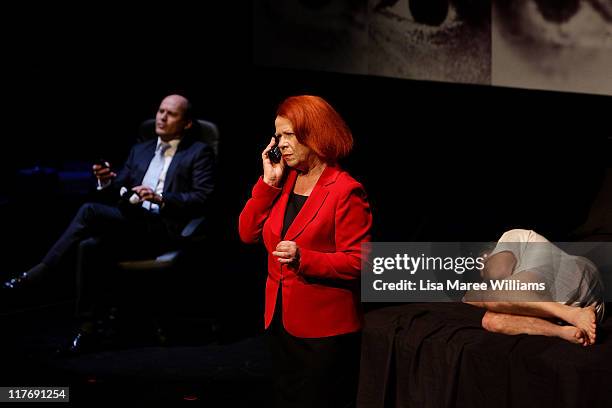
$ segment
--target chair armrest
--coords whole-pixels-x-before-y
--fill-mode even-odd
[[[190,238],[194,236],[195,234],[200,228],[204,223],[205,219],[205,217],[197,217],[199,218],[192,219],[183,229],[181,233],[181,237],[186,238]]]

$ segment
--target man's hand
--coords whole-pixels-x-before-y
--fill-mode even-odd
[[[272,254],[277,257],[278,257],[278,261],[282,264],[290,264],[299,265],[300,257],[300,253],[299,248],[294,241],[280,241],[275,250]]]
[[[140,202],[149,201],[156,204],[161,205],[163,202],[162,196],[155,193],[151,188],[142,185],[140,186],[132,187],[132,191],[136,192],[140,198]]]
[[[92,168],[94,175],[103,185],[118,175],[112,171],[108,162],[105,166],[98,164],[93,164]]]

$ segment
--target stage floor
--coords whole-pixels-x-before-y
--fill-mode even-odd
[[[143,344],[123,345],[118,348],[72,357],[59,357],[56,353],[57,346],[68,342],[71,334],[73,301],[62,301],[41,306],[0,312],[0,323],[2,330],[0,345],[0,386],[70,386],[70,402],[89,403],[128,401],[142,403],[172,403],[184,400],[197,401],[204,406],[227,406],[238,407],[267,406],[270,384],[268,351],[262,334],[232,339],[206,339],[196,334],[191,340],[183,333],[181,339],[163,347]]]

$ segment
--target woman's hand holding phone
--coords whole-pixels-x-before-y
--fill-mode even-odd
[[[263,181],[267,184],[274,187],[279,187],[281,182],[285,164],[281,157],[279,156],[280,159],[279,162],[274,162],[271,160],[269,152],[275,147],[277,147],[277,142],[276,137],[272,137],[270,142],[267,146],[262,153],[263,169],[264,172],[263,177]],[[271,155],[274,157],[274,154]],[[278,153],[280,154],[280,150]]]

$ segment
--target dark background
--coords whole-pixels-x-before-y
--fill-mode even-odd
[[[221,133],[217,218],[222,226],[218,240],[229,253],[251,250],[237,241],[236,219],[260,171],[259,155],[272,133],[275,108],[285,96],[308,93],[323,96],[341,113],[353,131],[356,143],[353,155],[342,164],[364,184],[370,196],[374,215],[374,239],[382,241],[423,240],[494,240],[510,227],[533,228],[553,239],[562,239],[583,221],[612,155],[606,132],[612,105],[610,97],[395,79],[258,66],[252,63],[250,6],[219,2],[194,9],[180,4],[168,8],[131,11],[114,7],[39,10],[34,16],[22,10],[7,14],[7,19],[20,23],[6,31],[10,38],[3,77],[4,158],[2,165],[4,235],[15,237],[3,245],[9,260],[7,269],[24,269],[35,263],[72,217],[75,208],[87,198],[84,180],[78,188],[66,177],[55,184],[46,183],[45,178],[17,172],[37,166],[60,172],[88,171],[91,162],[102,155],[117,167],[126,156],[141,121],[153,116],[160,99],[172,92],[184,93],[194,102],[197,116],[217,123]]]
[[[237,217],[261,171],[260,154],[272,134],[276,105],[290,94],[315,94],[324,97],[339,111],[354,132],[355,150],[343,164],[368,190],[374,218],[373,238],[378,241],[440,240],[491,241],[510,228],[531,228],[554,240],[563,240],[584,220],[612,156],[608,130],[612,101],[610,97],[455,84],[414,81],[258,66],[252,64],[250,7],[241,3],[207,2],[196,9],[180,4],[144,7],[132,12],[118,6],[61,8],[11,11],[4,18],[16,24],[3,30],[7,41],[2,78],[3,146],[1,203],[3,279],[38,262],[88,196],[95,179],[71,180],[70,173],[88,173],[92,161],[102,155],[117,167],[134,141],[139,123],[153,116],[160,101],[168,93],[181,92],[194,102],[196,116],[217,123],[221,136],[215,234],[208,260],[188,271],[199,279],[202,299],[223,309],[224,318],[244,336],[260,331],[266,266],[263,247],[240,244],[237,234]],[[44,299],[70,299],[74,294],[70,285],[55,284]],[[73,282],[72,271],[66,270],[62,283]]]
[[[2,161],[5,210],[3,214],[5,235],[16,237],[4,245],[5,254],[11,254],[7,269],[24,269],[35,263],[65,226],[95,180],[76,186],[60,172],[89,171],[90,163],[101,155],[119,167],[133,142],[140,121],[153,116],[161,98],[171,92],[183,93],[193,101],[197,116],[217,123],[221,133],[217,216],[222,226],[218,241],[229,254],[251,250],[237,240],[236,219],[260,171],[259,155],[272,133],[275,108],[285,96],[304,93],[322,95],[340,112],[354,132],[355,152],[342,164],[367,187],[374,212],[374,239],[381,241],[426,240],[496,240],[506,228],[532,228],[553,239],[564,239],[584,218],[612,155],[606,132],[612,101],[609,97],[433,82],[414,81],[258,66],[252,63],[250,6],[218,3],[192,9],[180,4],[168,9],[130,11],[113,7],[40,10],[34,17],[18,10],[12,17],[23,24],[12,31],[3,77],[4,149],[6,159]],[[60,180],[50,185],[34,166],[60,173]],[[23,175],[23,168],[35,172]]]

